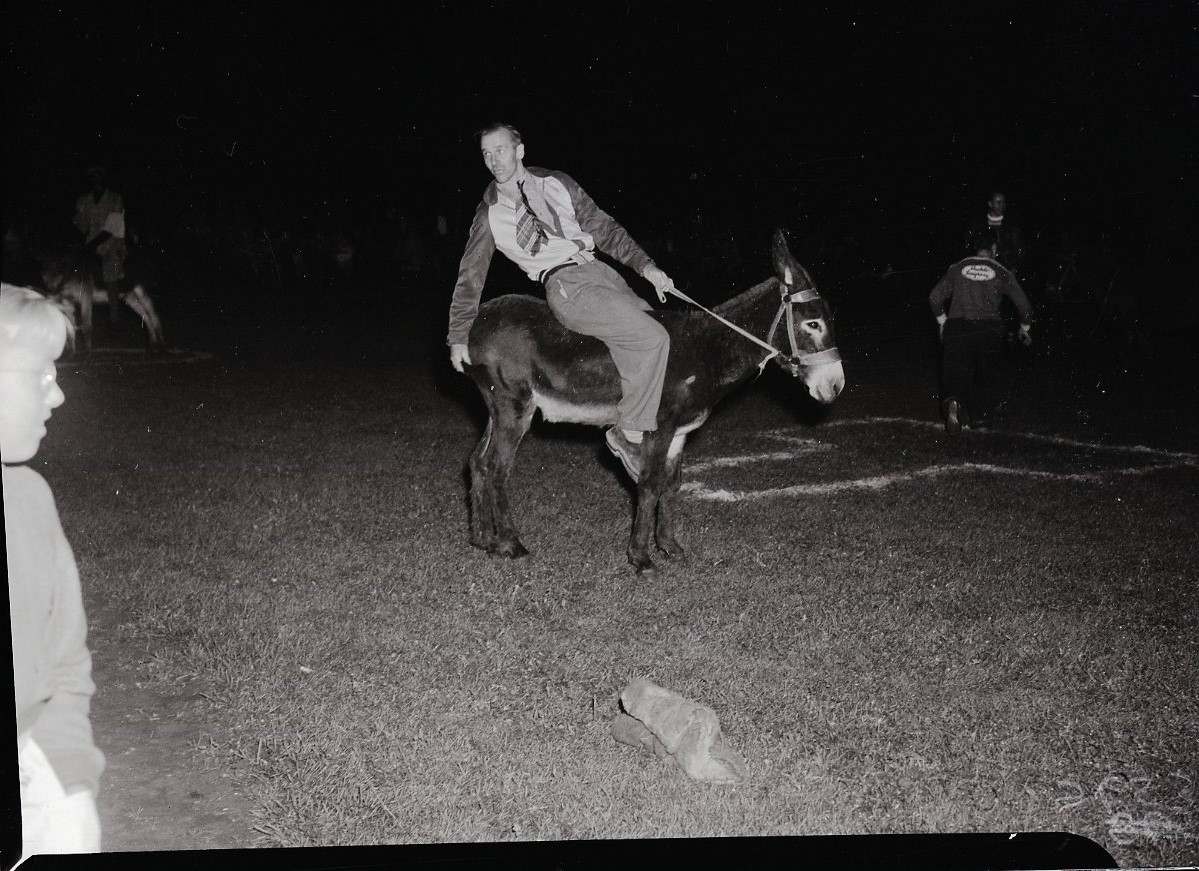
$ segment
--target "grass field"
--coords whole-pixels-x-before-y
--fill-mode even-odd
[[[465,461],[481,430],[480,404],[434,349],[420,343],[390,361],[289,365],[261,361],[62,366],[67,404],[56,413],[41,457],[79,561],[90,611],[122,614],[121,625],[92,624],[146,651],[141,677],[154,685],[201,687],[211,728],[194,736],[195,761],[226,765],[252,794],[258,844],[301,845],[682,836],[957,831],[1069,830],[1096,840],[1123,864],[1179,864],[1199,856],[1199,704],[1195,518],[1199,500],[1194,414],[1146,401],[1135,385],[1101,395],[1055,382],[1033,361],[999,424],[948,443],[938,429],[924,352],[867,352],[850,325],[843,333],[848,390],[829,414],[819,417],[783,375],[771,374],[724,406],[688,444],[687,497],[678,534],[690,558],[642,579],[625,562],[633,495],[593,430],[536,423],[519,456],[512,486],[515,517],[531,557],[503,562],[468,547]],[[619,691],[638,674],[712,707],[751,771],[747,784],[723,788],[694,783],[668,764],[611,741]]]

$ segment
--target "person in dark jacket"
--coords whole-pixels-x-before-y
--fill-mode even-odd
[[[1016,276],[1021,276],[1026,254],[1025,240],[1021,228],[1013,216],[1008,212],[1006,195],[1000,191],[993,191],[987,201],[987,209],[985,215],[970,225],[967,234],[967,244],[971,252],[981,236],[993,243],[994,258]]]
[[[974,255],[952,265],[930,293],[929,304],[940,329],[943,346],[942,359],[942,413],[947,434],[956,435],[964,425],[983,420],[991,410],[993,399],[991,386],[1001,353],[1004,329],[1001,313],[1001,301],[1005,296],[1015,307],[1020,317],[1019,340],[1026,345],[1031,343],[1032,307],[1015,276],[996,259],[995,244],[987,233],[976,236]]]

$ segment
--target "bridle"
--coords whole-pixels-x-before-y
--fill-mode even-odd
[[[818,352],[800,353],[795,332],[794,304],[822,299],[814,287],[794,291],[791,284],[780,281],[780,304],[765,341],[760,339],[707,308],[677,289],[670,292],[704,311],[723,324],[768,351],[768,355],[758,365],[760,375],[766,364],[777,357],[780,365],[796,374],[799,368],[817,366],[840,361],[841,355],[835,346]],[[791,354],[786,354],[773,344],[774,336],[784,317]]]
[[[790,285],[780,282],[781,290],[781,302],[766,338],[766,343],[780,359],[780,364],[786,367],[809,366],[817,366],[839,361],[841,357],[836,346],[818,352],[804,353],[799,352],[796,337],[793,304],[822,299],[814,287],[795,291],[790,290]],[[782,354],[773,344],[774,335],[785,314],[787,334],[791,350],[791,355]]]

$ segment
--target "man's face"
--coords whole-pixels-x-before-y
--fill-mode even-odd
[[[988,204],[990,213],[997,216],[1003,215],[1006,204],[1006,199],[1004,195],[1000,193],[996,193],[989,199]]]
[[[55,363],[22,351],[15,351],[0,357],[0,456],[4,463],[19,463],[27,461],[35,455],[46,432],[45,424],[54,409],[62,404],[65,398],[56,381]]]
[[[486,167],[493,175],[498,183],[503,184],[509,181],[517,172],[522,163],[525,152],[523,144],[515,143],[510,133],[503,128],[486,134],[480,140],[480,150]]]

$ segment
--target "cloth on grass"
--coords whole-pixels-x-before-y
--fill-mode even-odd
[[[622,712],[612,726],[612,736],[618,742],[650,751],[660,758],[670,757],[690,778],[711,783],[740,783],[748,777],[744,759],[722,736],[718,719],[714,711],[679,694],[656,685],[643,678],[636,678],[621,693]]]

